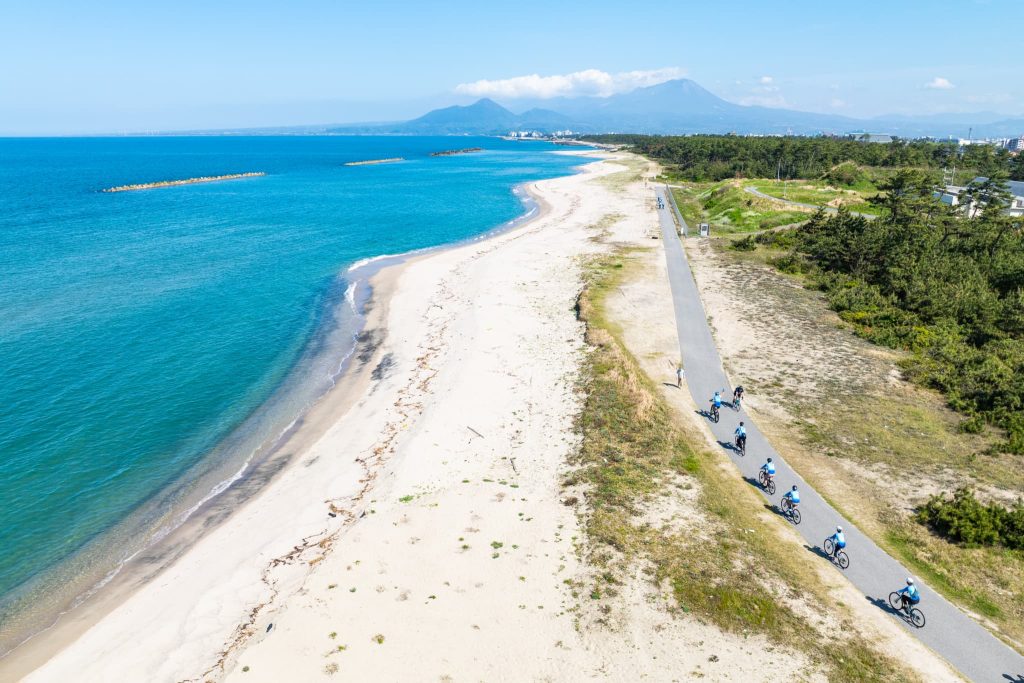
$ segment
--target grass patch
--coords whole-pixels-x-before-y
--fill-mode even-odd
[[[916,681],[901,665],[877,652],[849,627],[838,636],[821,634],[794,611],[792,595],[820,610],[832,609],[827,596],[815,593],[817,581],[805,558],[768,530],[761,516],[762,500],[730,469],[722,469],[720,456],[693,446],[700,438],[684,432],[676,416],[620,340],[617,327],[608,318],[604,303],[629,271],[630,252],[621,252],[592,259],[586,270],[586,287],[578,302],[579,317],[587,323],[586,341],[593,347],[584,372],[585,403],[577,422],[584,441],[565,485],[583,488],[588,504],[581,523],[588,539],[586,561],[596,571],[590,586],[574,586],[574,592],[598,603],[615,594],[616,586],[637,562],[650,563],[656,583],[669,588],[678,608],[733,634],[762,634],[779,645],[805,652],[815,667],[836,681]],[[700,528],[706,538],[644,523],[643,512],[660,497],[695,487],[699,489],[698,505],[705,517]]]
[[[626,170],[602,176],[594,181],[617,193],[624,193],[629,185],[641,181],[643,177],[643,172],[647,167],[648,162],[644,158],[633,155],[625,155],[613,160],[615,164],[626,166]]]
[[[876,186],[866,180],[853,186],[868,188],[861,190],[839,188],[822,181],[799,180],[793,181],[757,180],[744,184],[752,187],[765,194],[779,199],[821,206],[829,206],[836,208],[841,204],[856,212],[877,215],[881,214],[880,208],[867,203],[867,199],[878,194]]]
[[[739,180],[715,183],[691,183],[671,189],[684,218],[693,230],[699,222],[711,223],[713,234],[724,234],[752,232],[805,221],[813,214],[810,210],[788,209],[769,199],[761,198],[744,191]]]

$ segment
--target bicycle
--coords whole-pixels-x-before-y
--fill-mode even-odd
[[[835,547],[835,541],[830,537],[824,541],[823,546],[825,553],[829,555],[830,559],[838,565],[843,570],[847,569],[849,565],[849,558],[843,549]]]
[[[799,510],[788,498],[783,497],[781,504],[781,509],[784,515],[791,520],[794,524],[799,525],[802,519],[802,516]]]
[[[741,437],[737,436],[735,440],[735,447],[741,456],[745,456],[746,452],[746,437]]]
[[[741,397],[737,396],[733,398],[732,407],[734,411],[739,411],[741,407]]]
[[[720,412],[718,406],[712,404],[711,409],[710,418],[713,423],[718,423],[720,418]]]
[[[896,611],[906,620],[912,624],[917,628],[922,628],[925,624],[925,617],[922,611],[909,602],[904,607],[902,596],[899,592],[894,591],[889,594],[889,605]]]
[[[776,485],[773,476],[769,475],[765,470],[761,470],[758,476],[758,480],[763,490],[769,493],[769,495],[774,495],[776,491]]]

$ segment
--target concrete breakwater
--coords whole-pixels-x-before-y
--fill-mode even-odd
[[[367,160],[348,162],[344,163],[344,166],[357,166],[390,163],[404,161],[404,157],[396,157],[392,158],[388,158]]]
[[[429,155],[432,157],[449,156],[473,153],[482,151],[482,148],[478,147],[473,147],[461,149],[449,150],[434,152]]]
[[[182,185],[194,184],[251,177],[257,177],[266,175],[266,172],[248,172],[246,173],[221,175],[219,176],[208,176],[185,179],[126,185],[103,189],[102,192],[108,193],[129,191],[150,189]]]

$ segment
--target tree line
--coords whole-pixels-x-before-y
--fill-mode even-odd
[[[980,202],[973,212],[945,205],[934,197],[934,185],[921,171],[902,170],[882,186],[883,193],[871,201],[883,207],[883,215],[873,222],[842,210],[833,216],[820,212],[803,225],[786,231],[765,233],[739,243],[740,249],[768,243],[787,251],[774,262],[783,269],[808,272],[819,283],[832,307],[863,336],[875,342],[913,352],[905,367],[910,378],[943,393],[952,407],[965,415],[964,430],[978,432],[988,423],[1005,429],[1007,437],[1000,449],[1024,454],[1024,221],[1006,214],[1008,199],[1005,183],[996,178],[969,188],[966,192]]]
[[[689,181],[717,181],[732,178],[754,178],[813,179],[823,177],[830,169],[847,162],[861,166],[892,168],[916,168],[935,171],[955,165],[985,176],[1008,176],[1024,180],[1024,158],[1020,155],[1012,159],[1006,150],[987,145],[969,145],[961,149],[953,141],[896,140],[888,144],[867,143],[848,138],[787,136],[783,137],[747,137],[723,135],[660,136],[616,134],[584,136],[584,140],[609,144],[628,144],[637,152],[660,162],[670,175]]]

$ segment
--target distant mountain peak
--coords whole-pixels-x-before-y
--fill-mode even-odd
[[[946,135],[974,123],[975,137],[996,134],[1003,136],[1024,134],[1024,120],[988,121],[998,115],[970,115],[922,117],[882,117],[868,121],[838,115],[741,105],[722,99],[693,80],[682,78],[606,97],[563,97],[517,102],[528,110],[519,115],[486,96],[469,105],[458,105],[434,110],[406,123],[375,127],[358,127],[359,132],[411,134],[501,134],[514,130],[550,132],[565,130],[586,133],[623,132],[657,134],[717,133],[793,134],[844,133],[866,129],[906,137],[929,135]],[[346,132],[343,127],[332,132]]]

